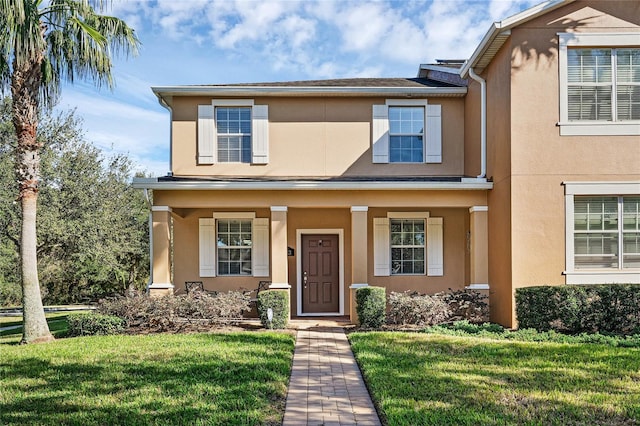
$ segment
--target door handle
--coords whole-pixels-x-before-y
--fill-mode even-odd
[[[303,274],[303,284],[306,289],[308,277],[307,275],[307,271],[304,271]]]

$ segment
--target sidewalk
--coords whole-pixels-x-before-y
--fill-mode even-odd
[[[312,327],[297,331],[297,338],[283,424],[284,426],[297,425],[329,426],[348,425],[363,425],[372,426],[381,424],[365,385],[343,329],[339,327]]]

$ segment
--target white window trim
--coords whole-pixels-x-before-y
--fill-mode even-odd
[[[412,106],[417,107],[422,107],[424,110],[422,139],[423,151],[423,156],[422,161],[416,162],[392,162],[390,152],[388,154],[388,159],[389,163],[398,164],[424,164],[427,160],[427,136],[426,131],[428,119],[427,113],[428,109],[428,101],[425,99],[386,99],[385,104],[387,108],[394,107],[408,107]],[[391,147],[391,134],[389,130],[389,150]],[[389,120],[387,116],[387,121]]]
[[[559,68],[560,114],[559,128],[561,136],[588,135],[620,136],[625,135],[640,135],[640,120],[611,122],[591,121],[569,122],[568,117],[568,71],[567,50],[571,47],[592,47],[613,48],[636,47],[640,46],[640,33],[558,33],[559,41],[559,52],[558,56]]]
[[[228,107],[249,108],[253,109],[254,105],[254,99],[212,99],[213,117],[213,162],[218,163],[218,134],[217,129],[216,108],[221,107]],[[252,125],[251,144],[252,158],[253,156],[253,148],[254,142],[253,127]],[[223,164],[248,164],[241,161],[228,161]],[[251,113],[251,123],[253,123],[253,110]]]
[[[566,284],[594,284],[627,283],[640,284],[640,269],[618,270],[605,269],[601,270],[576,270],[574,266],[574,256],[575,252],[574,241],[574,196],[579,195],[608,196],[629,196],[640,195],[640,181],[638,182],[563,182],[565,189],[565,245],[566,249],[564,274],[566,278]]]
[[[297,271],[297,307],[296,312],[299,317],[309,316],[329,316],[344,315],[345,300],[344,299],[344,266],[345,262],[344,249],[344,229],[338,228],[332,229],[296,229],[296,243],[300,252],[296,257]],[[339,241],[338,245],[339,249],[339,312],[331,313],[302,313],[302,234],[319,234],[338,235]]]

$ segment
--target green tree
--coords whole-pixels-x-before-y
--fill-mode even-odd
[[[47,301],[53,303],[84,302],[123,293],[128,289],[142,289],[148,276],[148,209],[143,194],[131,187],[132,165],[127,155],[119,154],[106,158],[101,151],[85,140],[82,127],[74,112],[64,112],[57,115],[41,114],[38,138],[43,147],[41,154],[41,181],[39,187],[39,208],[37,238],[40,282]],[[19,248],[19,207],[7,191],[0,194],[0,232],[4,233],[0,247],[0,293],[6,294],[5,298],[11,300],[16,295],[11,290],[18,275],[16,252]],[[6,132],[0,140],[0,186],[9,187],[15,179],[10,171],[13,161],[12,153],[17,144],[15,135]],[[7,104],[0,104],[0,138],[10,123]]]
[[[75,78],[88,79],[98,85],[112,85],[111,66],[111,53],[136,53],[139,42],[133,31],[121,19],[99,14],[105,10],[106,2],[86,0],[0,0],[0,80],[3,90],[10,87],[12,99],[12,120],[17,137],[16,170],[21,211],[21,233],[20,237],[23,314],[23,343],[46,341],[53,339],[45,319],[38,277],[36,231],[37,202],[40,177],[40,152],[42,147],[37,138],[38,118],[41,103],[48,107],[55,102],[62,78],[72,82]]]

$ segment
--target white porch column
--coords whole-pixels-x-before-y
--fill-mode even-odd
[[[489,290],[488,269],[488,206],[474,206],[469,209],[470,215],[470,282],[469,289],[484,290]]]
[[[358,319],[356,309],[355,292],[359,288],[368,286],[368,206],[351,206],[351,237],[352,245],[351,249],[352,271],[350,290],[350,319],[352,323],[357,323]]]
[[[272,283],[270,287],[272,289],[280,288],[289,289],[290,285],[288,281],[287,235],[287,212],[288,208],[285,206],[271,206],[271,273]]]
[[[152,274],[153,280],[148,289],[150,296],[161,296],[172,293],[174,287],[171,281],[171,260],[170,256],[171,250],[170,232],[171,222],[171,208],[167,206],[152,206],[152,249],[153,257]]]

